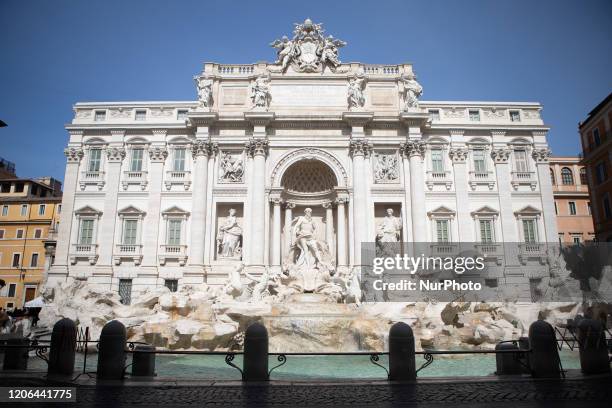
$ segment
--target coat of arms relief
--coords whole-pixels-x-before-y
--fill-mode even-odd
[[[341,62],[338,57],[338,49],[346,45],[345,42],[335,38],[331,35],[325,36],[322,24],[315,24],[310,19],[306,19],[302,24],[295,23],[292,40],[285,36],[272,42],[270,45],[277,49],[277,59],[275,64],[279,66],[279,72],[285,72],[290,65],[297,72],[322,72],[327,67],[334,72]]]

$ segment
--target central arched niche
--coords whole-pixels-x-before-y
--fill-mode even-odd
[[[338,184],[335,174],[329,166],[321,161],[314,159],[303,159],[291,165],[284,173],[281,180],[281,186],[289,193],[300,195],[326,195],[333,191]]]

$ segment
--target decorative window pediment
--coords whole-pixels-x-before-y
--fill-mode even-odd
[[[499,213],[498,211],[488,206],[484,206],[472,212],[471,213],[472,217],[481,217],[479,218],[486,217],[496,217],[500,214]]]
[[[436,217],[434,218],[452,218],[455,216],[456,212],[453,210],[445,206],[441,206],[427,213],[430,218]]]
[[[143,218],[146,214],[145,212],[133,206],[129,206],[119,211],[118,213],[120,217],[126,217]]]
[[[518,217],[528,217],[530,216],[535,217],[540,215],[541,211],[538,209],[531,206],[527,206],[517,211],[513,214]]]
[[[85,206],[75,211],[75,215],[79,217],[94,217],[99,218],[102,214],[102,212],[97,210],[94,208],[90,206]]]
[[[176,206],[174,206],[167,209],[162,212],[162,216],[166,219],[169,218],[187,218],[190,214],[190,213]]]

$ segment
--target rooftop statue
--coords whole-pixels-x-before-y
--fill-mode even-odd
[[[274,63],[280,67],[280,72],[285,72],[290,65],[298,72],[321,72],[328,66],[333,72],[340,65],[340,61],[338,57],[338,49],[346,45],[344,41],[337,39],[330,35],[326,37],[322,25],[313,23],[310,19],[306,19],[302,24],[295,23],[292,40],[285,36],[281,37],[270,44],[273,48],[277,49],[277,59]]]

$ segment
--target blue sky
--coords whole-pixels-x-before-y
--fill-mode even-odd
[[[543,118],[552,127],[548,140],[555,155],[573,155],[580,151],[576,124],[612,90],[612,0],[556,1],[385,1],[366,2],[350,1],[135,1],[1,0],[0,8],[0,118],[10,125],[0,129],[0,156],[16,163],[18,174],[25,177],[49,175],[63,180],[65,161],[62,151],[68,140],[63,126],[71,120],[73,103],[80,101],[163,100],[190,100],[196,97],[192,76],[201,70],[202,62],[248,63],[274,59],[274,50],[268,46],[269,42],[291,32],[293,23],[308,17],[323,24],[329,33],[349,43],[340,53],[341,60],[374,63],[412,62],[425,90],[423,100],[471,100],[538,101],[544,105]]]

